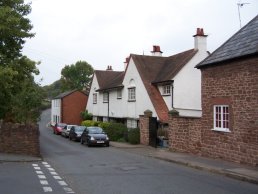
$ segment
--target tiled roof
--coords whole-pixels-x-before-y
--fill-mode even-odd
[[[135,63],[142,80],[151,100],[154,107],[161,121],[168,121],[168,109],[165,102],[162,97],[157,87],[152,84],[167,81],[171,81],[173,78],[196,53],[197,51],[193,49],[187,51],[168,57],[147,56],[141,55],[131,55],[131,57]]]
[[[65,92],[60,94],[53,99],[61,99],[75,92],[76,91],[78,91],[84,94],[85,95],[86,95],[88,94],[83,91],[80,91],[76,89],[71,91],[67,91]]]
[[[197,68],[201,68],[208,65],[212,65],[221,62],[250,55],[257,54],[258,54],[258,15],[236,33],[228,40],[221,46],[217,49],[208,57],[196,66]]]
[[[120,87],[123,87],[122,83],[124,75],[124,72],[118,71],[104,71],[96,70],[95,73],[99,86],[99,91],[104,90]]]

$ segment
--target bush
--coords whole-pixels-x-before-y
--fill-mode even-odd
[[[113,141],[117,141],[122,138],[124,138],[125,134],[126,133],[128,129],[127,128],[124,124],[120,123],[109,123],[111,124],[107,126],[104,130],[107,134],[108,135],[110,140]]]
[[[90,112],[89,114],[87,109],[86,111],[80,113],[82,119],[85,120],[92,120],[93,116]]]
[[[106,130],[111,124],[112,123],[107,122],[100,122],[98,126],[101,127],[105,132]]]
[[[132,144],[139,144],[140,142],[140,129],[138,128],[133,128],[135,129],[130,129],[128,132],[128,142]]]

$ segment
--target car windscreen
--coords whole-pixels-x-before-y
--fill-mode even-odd
[[[67,124],[62,123],[58,123],[57,126],[60,127],[64,128],[66,125]]]
[[[102,128],[96,127],[91,127],[93,128],[88,128],[89,133],[92,134],[96,134],[103,133],[103,132]]]
[[[75,127],[75,131],[78,132],[84,132],[82,131],[86,128],[83,126],[77,126],[79,127]]]

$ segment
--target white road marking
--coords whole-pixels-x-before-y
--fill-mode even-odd
[[[52,168],[46,168],[50,171],[56,171]]]
[[[54,176],[53,175],[54,179],[59,180],[61,180],[61,177],[59,176]]]
[[[72,189],[68,187],[64,187],[65,192],[68,193],[75,193]]]
[[[46,176],[44,175],[38,175],[38,178],[41,179],[46,179]]]
[[[43,185],[48,185],[48,181],[44,180],[40,180],[40,183]]]
[[[37,166],[39,165],[37,164],[32,164],[32,166],[36,167]]]
[[[58,183],[62,186],[67,186],[67,183],[64,181],[58,181]]]
[[[51,166],[47,164],[43,166],[47,167],[45,168],[50,168]]]
[[[47,165],[49,163],[46,162],[42,162],[43,165]]]
[[[52,192],[53,191],[51,187],[43,187],[44,192]]]
[[[34,166],[35,171],[36,170],[40,170],[41,168],[40,167],[36,167]]]
[[[59,175],[54,171],[49,172],[53,175]]]
[[[43,172],[41,171],[36,171],[37,174],[43,174]]]

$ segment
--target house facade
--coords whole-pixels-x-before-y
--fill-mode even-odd
[[[80,125],[82,121],[80,114],[80,113],[84,111],[87,103],[88,97],[84,92],[76,90],[72,90],[74,91],[69,91],[61,94],[57,96],[52,100],[51,105],[51,124],[62,122],[63,123]]]
[[[179,111],[181,115],[199,117],[201,116],[201,72],[194,67],[201,61],[208,56],[206,41],[207,36],[204,34],[203,29],[198,28],[194,38],[194,48],[171,56],[166,57],[162,56],[162,52],[159,46],[153,46],[152,55],[140,55],[132,54],[126,59],[125,66],[125,71],[121,72],[112,71],[112,68],[108,67],[106,71],[95,71],[92,82],[91,89],[89,95],[89,100],[86,109],[93,114],[95,120],[103,120],[101,121],[114,120],[126,123],[129,128],[133,128],[138,126],[139,117],[144,111],[148,109],[153,112],[153,116],[158,118],[160,122],[167,122],[168,118],[167,112],[171,109],[175,109]]]
[[[258,15],[254,19],[241,29],[203,61],[195,67],[201,70],[202,78],[202,119],[179,117],[181,116],[171,116],[170,121],[170,148],[177,151],[189,152],[211,157],[216,158],[220,158],[240,163],[250,164],[256,166],[258,165],[258,49]]]

